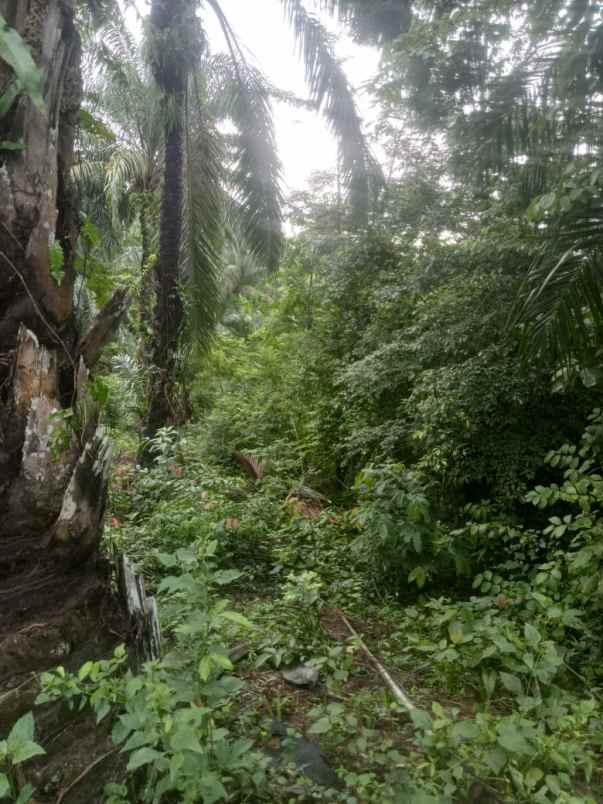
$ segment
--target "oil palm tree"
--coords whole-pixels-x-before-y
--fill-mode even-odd
[[[214,71],[199,75],[206,44],[195,0],[153,0],[147,30],[147,57],[162,98],[164,153],[159,252],[156,265],[157,289],[152,357],[153,374],[145,432],[151,438],[160,427],[174,418],[176,369],[184,321],[183,281],[191,289],[190,304],[195,332],[207,335],[215,322],[220,296],[217,283],[221,230],[220,145],[210,133],[211,116],[207,102],[211,81],[221,83],[221,114],[229,117],[237,129],[229,155],[241,230],[254,251],[270,268],[277,265],[282,241],[280,175],[270,111],[269,90],[259,74],[247,65],[240,46],[218,0],[204,0],[201,10],[211,10],[217,17],[228,45],[229,57],[213,63]],[[325,115],[340,143],[343,181],[359,223],[367,220],[372,195],[380,180],[380,171],[366,144],[351,88],[333,51],[331,38],[315,16],[307,12],[300,0],[283,0],[284,10],[293,28],[305,66],[312,104]],[[345,12],[344,4],[332,4],[332,9]]]
[[[122,21],[117,17],[104,27],[89,49],[89,63],[93,66],[84,74],[86,88],[84,122],[90,117],[92,124],[80,129],[78,157],[73,173],[79,184],[83,210],[98,224],[109,253],[119,247],[124,232],[137,218],[141,237],[139,312],[141,344],[146,344],[151,334],[154,275],[150,260],[154,247],[156,224],[156,208],[161,182],[163,159],[163,125],[161,115],[161,97],[140,51],[129,35]]]

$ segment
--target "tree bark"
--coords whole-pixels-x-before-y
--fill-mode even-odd
[[[126,289],[117,289],[111,299],[95,318],[89,331],[82,340],[79,349],[79,355],[83,358],[85,365],[88,369],[92,368],[99,358],[106,343],[114,335],[127,312],[132,299]]]
[[[189,0],[153,0],[150,19],[151,28],[158,54],[153,65],[155,78],[163,91],[166,120],[165,129],[165,162],[160,217],[160,233],[159,254],[155,270],[157,285],[157,294],[154,321],[151,369],[150,397],[145,426],[146,437],[153,437],[159,428],[173,421],[178,346],[183,322],[183,305],[179,287],[180,275],[179,269],[183,219],[184,190],[183,181],[184,153],[184,112],[186,96],[187,68],[186,55],[175,46],[174,33],[185,18]]]
[[[160,221],[160,249],[156,268],[157,284],[157,297],[155,310],[152,355],[152,372],[150,398],[146,427],[146,436],[153,437],[159,428],[171,422],[173,418],[178,345],[183,321],[183,306],[179,287],[180,273],[179,268],[183,214],[183,158],[184,136],[182,110],[184,98],[180,97],[177,110],[172,110],[176,117],[166,125],[166,163]]]
[[[0,120],[0,140],[23,141],[23,151],[2,151],[0,174],[0,342],[5,349],[15,343],[19,327],[23,323],[35,332],[43,344],[57,346],[62,339],[69,348],[75,339],[72,311],[73,286],[75,278],[74,260],[78,231],[77,203],[70,172],[73,162],[73,147],[82,93],[80,69],[81,48],[71,5],[60,0],[0,0],[0,11],[30,46],[34,59],[45,77],[44,108],[39,109],[25,95],[18,98],[7,115]],[[49,247],[55,239],[61,244],[64,256],[64,278],[59,286],[51,276]],[[0,61],[0,93],[12,78],[10,68]]]
[[[139,301],[139,358],[142,365],[148,366],[150,362],[150,347],[152,342],[151,338],[153,322],[153,303],[156,291],[156,267],[151,262],[151,238],[149,214],[150,200],[150,193],[144,192],[141,197],[140,222],[142,246],[141,269],[141,279]]]
[[[88,370],[117,326],[128,303],[124,293],[117,294],[108,310],[102,313],[86,339],[79,339],[73,310],[74,264],[79,225],[77,192],[70,178],[81,97],[80,40],[74,22],[74,3],[69,0],[0,0],[0,12],[26,41],[44,78],[44,105],[41,110],[22,94],[0,120],[0,140],[23,141],[23,150],[0,152],[0,346],[3,358],[0,362],[0,640],[14,625],[39,611],[63,617],[68,608],[86,605],[87,590],[109,589],[104,568],[101,579],[94,567],[106,500],[109,452],[103,433],[97,430],[97,406],[87,393]],[[50,247],[55,241],[61,244],[64,257],[63,276],[59,283],[50,273]],[[0,60],[0,94],[12,79],[10,68]]]

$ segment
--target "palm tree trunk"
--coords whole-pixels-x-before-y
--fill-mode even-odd
[[[158,260],[156,265],[157,295],[155,311],[152,353],[152,375],[149,406],[145,430],[147,437],[153,437],[159,428],[168,424],[173,418],[178,345],[183,319],[183,306],[179,288],[180,274],[179,267],[182,232],[184,191],[183,180],[184,150],[184,133],[183,120],[184,92],[174,94],[174,102],[168,115],[165,136],[165,167],[160,219],[160,239]]]
[[[152,0],[150,19],[154,50],[152,67],[156,81],[163,91],[165,121],[165,162],[160,217],[160,239],[158,260],[156,266],[157,292],[154,320],[150,396],[144,434],[151,439],[160,428],[175,420],[175,398],[177,355],[184,313],[179,284],[180,280],[179,267],[183,224],[184,186],[183,178],[184,162],[184,113],[186,98],[187,76],[191,55],[186,53],[185,41],[191,32],[187,29],[194,20],[193,6],[189,0]]]
[[[141,267],[141,279],[139,301],[139,358],[142,365],[147,366],[150,360],[150,350],[153,315],[153,302],[156,286],[156,267],[150,263],[151,253],[151,236],[149,215],[150,195],[145,192],[141,196],[140,222],[142,246]]]

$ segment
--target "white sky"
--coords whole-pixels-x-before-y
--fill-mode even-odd
[[[260,68],[271,83],[280,89],[293,92],[303,98],[307,97],[303,65],[297,55],[293,34],[284,17],[282,3],[278,0],[220,0],[221,6],[241,43],[248,52],[250,61]],[[279,154],[283,164],[283,175],[286,193],[294,189],[302,189],[313,170],[335,170],[337,154],[336,143],[322,118],[318,114],[278,102],[275,106],[275,122]],[[331,31],[340,35],[335,49],[338,58],[343,59],[345,69],[351,84],[358,91],[357,102],[362,118],[370,122],[372,115],[369,97],[362,90],[362,85],[373,77],[377,70],[379,53],[377,49],[357,45],[326,15],[322,15],[323,22]],[[217,19],[210,9],[206,8],[204,23],[213,52],[225,50],[224,40]],[[307,10],[313,10],[313,0],[307,0]],[[143,7],[143,3],[136,3],[142,13],[149,13]]]

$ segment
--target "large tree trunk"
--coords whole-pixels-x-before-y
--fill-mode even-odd
[[[129,300],[119,292],[83,340],[77,332],[73,308],[74,265],[79,223],[77,197],[70,176],[81,97],[80,40],[74,24],[74,9],[71,0],[0,0],[0,12],[27,42],[44,77],[44,107],[40,110],[25,95],[18,98],[0,122],[0,140],[23,141],[22,151],[0,151],[0,349],[4,355],[0,365],[0,643],[17,621],[24,622],[38,611],[61,616],[69,608],[85,604],[85,591],[97,586],[96,553],[105,505],[110,452],[102,430],[97,427],[97,409],[86,390],[88,371],[123,316]],[[64,274],[59,285],[51,275],[49,246],[57,240],[64,254]],[[0,94],[12,79],[10,68],[0,61]],[[98,583],[107,588],[105,569]]]
[[[4,349],[14,347],[19,326],[23,323],[38,335],[42,343],[65,352],[74,347],[75,334],[72,313],[75,250],[78,231],[77,206],[70,175],[73,158],[73,146],[81,99],[80,40],[74,25],[73,12],[69,4],[60,0],[0,0],[0,11],[30,46],[34,59],[45,76],[45,107],[39,110],[25,95],[20,97],[6,116],[0,120],[0,140],[23,141],[23,151],[2,151],[0,177],[0,343]],[[61,244],[64,255],[64,277],[59,287],[51,276],[49,246],[55,238]],[[0,94],[12,79],[11,69],[0,61]],[[60,359],[61,371],[69,361],[64,353]],[[67,391],[71,382],[66,376],[64,384]]]

